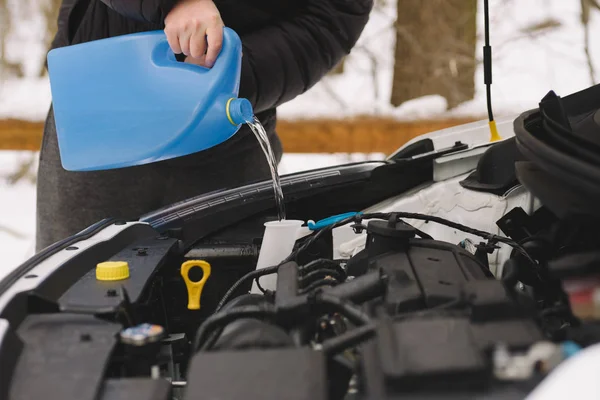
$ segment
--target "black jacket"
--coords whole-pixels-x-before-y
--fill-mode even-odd
[[[236,31],[241,38],[243,47],[242,72],[239,95],[250,100],[256,112],[274,135],[275,107],[303,93],[313,86],[337,64],[352,49],[366,24],[373,4],[373,0],[214,0],[226,25]],[[52,47],[57,47],[126,34],[164,28],[163,20],[178,0],[64,0],[58,23],[58,32]]]

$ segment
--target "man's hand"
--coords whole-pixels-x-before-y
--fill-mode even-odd
[[[165,17],[165,31],[169,45],[174,53],[187,55],[185,61],[211,68],[214,64],[221,49],[223,37],[223,29],[224,25],[219,12],[212,0],[183,0]]]

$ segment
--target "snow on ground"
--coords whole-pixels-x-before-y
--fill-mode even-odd
[[[34,249],[35,217],[35,205],[36,199],[35,186],[25,180],[13,184],[9,183],[7,177],[15,172],[17,165],[31,156],[30,152],[0,151],[0,255],[2,255],[2,264],[0,264],[0,279],[17,265],[33,254]]]
[[[0,255],[2,255],[2,262],[0,266],[0,280],[10,271],[34,254],[35,216],[36,193],[34,184],[24,181],[12,185],[8,183],[6,177],[14,172],[18,164],[31,158],[35,153],[24,151],[0,151]],[[361,161],[382,159],[384,154],[285,154],[279,168],[281,174],[287,174],[304,170],[325,167],[333,165]]]
[[[0,81],[0,118],[16,118],[31,121],[41,121],[45,118],[49,108],[51,95],[48,81],[43,78],[33,78],[26,80],[14,80]]]

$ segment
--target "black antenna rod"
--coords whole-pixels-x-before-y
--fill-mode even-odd
[[[496,141],[501,139],[501,138],[497,130],[496,124],[493,116],[491,95],[492,73],[492,50],[490,45],[489,34],[489,0],[484,0],[484,25],[485,43],[483,51],[484,81],[486,88],[487,107],[491,137],[489,141]]]

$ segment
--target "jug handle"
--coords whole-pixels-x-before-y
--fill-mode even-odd
[[[199,65],[181,62],[176,59],[174,54],[169,45],[164,31],[161,31],[160,39],[156,45],[152,53],[152,59],[155,64],[162,66],[175,65],[181,68],[187,68],[202,71],[208,73],[221,69],[221,64],[230,64],[234,62],[241,62],[241,40],[235,31],[227,27],[223,27],[223,39],[221,49],[212,68],[203,67]]]

